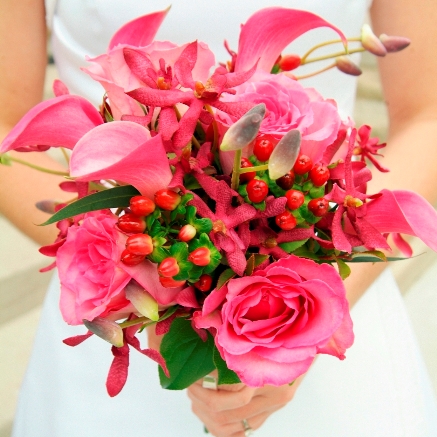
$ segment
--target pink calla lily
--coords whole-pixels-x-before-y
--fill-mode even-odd
[[[104,123],[100,114],[85,98],[73,95],[62,95],[40,103],[30,110],[11,131],[0,146],[0,154],[11,150],[24,151],[44,151],[52,147],[63,147],[72,149],[81,137],[95,127]]]
[[[298,37],[310,30],[321,27],[328,27],[334,30],[340,37],[345,45],[347,45],[347,41],[343,33],[337,28],[320,17],[312,13],[301,10],[290,9],[279,7],[269,7],[261,10],[252,15],[249,19],[242,27],[240,35],[238,51],[235,67],[235,71],[242,71],[250,69],[259,59],[258,69],[270,72],[278,57],[281,53],[283,49]]]
[[[153,40],[159,28],[171,7],[168,7],[167,9],[142,16],[127,23],[123,26],[115,33],[110,42],[108,48],[111,49],[120,44],[127,44],[135,46],[144,46],[150,44]]]
[[[138,124],[129,121],[119,122],[115,121],[96,128],[83,136],[76,146],[70,161],[70,175],[81,181],[89,181],[101,179],[114,179],[122,183],[131,184],[144,195],[151,197],[160,189],[168,186],[172,176],[168,161],[160,135],[151,138],[150,132]]]
[[[437,221],[437,213],[433,207],[422,197],[415,193],[404,190],[389,191],[385,189],[381,191],[381,196],[367,204],[367,211],[366,218],[376,229],[382,233],[401,233],[418,236],[425,244],[435,251],[437,251],[437,235],[436,231]]]

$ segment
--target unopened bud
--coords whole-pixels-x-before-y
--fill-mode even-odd
[[[384,56],[388,53],[384,45],[380,40],[373,32],[371,28],[368,24],[364,24],[361,31],[361,43],[364,48],[371,53],[377,56]]]
[[[342,72],[346,74],[357,76],[362,74],[362,70],[347,56],[340,56],[336,58],[336,67]]]
[[[134,306],[139,313],[151,320],[156,321],[159,319],[158,304],[156,300],[142,287],[137,283],[135,281],[131,281],[125,288],[125,293],[126,297]]]
[[[85,320],[84,318],[83,323],[89,331],[93,332],[93,333],[111,344],[117,347],[122,347],[124,343],[123,338],[123,332],[121,327],[115,322],[102,318],[96,318],[91,321]]]
[[[385,34],[381,34],[379,38],[382,43],[388,52],[396,52],[402,50],[407,47],[408,47],[411,41],[407,38],[406,37],[394,36],[389,36]]]
[[[265,117],[266,107],[263,103],[255,106],[246,113],[235,123],[228,129],[223,138],[220,148],[221,151],[230,151],[241,150],[252,142],[256,137],[259,131],[261,123]]]
[[[189,254],[188,259],[189,261],[198,266],[207,266],[210,262],[210,252],[209,248],[205,247],[199,247]]]
[[[43,212],[50,214],[54,214],[56,211],[56,207],[58,203],[53,200],[43,200],[42,201],[38,201],[35,205],[37,209]]]
[[[301,59],[299,55],[295,54],[286,54],[288,55],[281,56],[279,59],[278,64],[279,68],[283,71],[290,71],[295,69],[301,65]]]
[[[276,146],[271,155],[268,163],[269,179],[275,180],[287,174],[293,167],[299,154],[301,139],[301,133],[297,130],[291,130],[285,134]]]

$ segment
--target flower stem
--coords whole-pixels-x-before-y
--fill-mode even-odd
[[[336,40],[331,40],[320,43],[314,46],[310,49],[302,56],[301,60],[301,64],[304,63],[304,62],[309,55],[318,49],[322,47],[334,44],[342,43],[344,42],[340,39],[334,39]],[[350,42],[359,42],[361,41],[361,37],[354,37],[352,38],[348,38],[347,41]]]
[[[20,159],[12,156],[10,156],[7,158],[11,161],[16,162],[34,169],[45,173],[62,176],[69,176],[69,173],[50,169],[38,166],[29,162]]]
[[[326,71],[336,66],[336,64],[335,62],[319,70],[309,73],[305,75],[298,76],[294,76],[295,80],[299,80],[315,76],[316,75]]]
[[[151,324],[155,323],[148,318],[146,317],[139,317],[139,318],[131,320],[129,320],[119,324],[120,328],[124,329],[125,328],[132,326],[134,326],[140,324],[147,326],[151,325]]]
[[[239,186],[239,177],[242,169],[240,168],[241,162],[242,150],[240,149],[241,150],[236,150],[235,153],[233,169],[231,183],[231,187],[232,189],[237,191]],[[253,167],[249,168],[253,171]]]
[[[362,48],[358,48],[347,51],[349,52],[344,51],[333,53],[326,55],[320,56],[305,60],[306,61],[300,63],[303,65],[323,60],[334,58],[345,55],[346,54],[351,54],[365,51],[367,50],[361,47]]]
[[[70,160],[70,158],[67,152],[64,147],[60,147],[61,152],[66,162],[67,166],[69,166]]]
[[[247,173],[255,171],[255,172],[259,171],[263,171],[268,170],[268,164],[264,164],[262,165],[254,166],[250,167],[240,168],[239,174]]]

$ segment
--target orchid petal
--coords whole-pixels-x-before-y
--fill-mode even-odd
[[[185,92],[178,90],[163,90],[147,88],[144,87],[125,93],[139,102],[147,106],[158,106],[156,107],[173,106],[179,103],[184,103],[188,102],[194,98],[192,93]]]
[[[322,27],[328,27],[337,32],[346,47],[347,40],[341,31],[329,23],[318,16],[306,11],[290,9],[278,7],[269,7],[261,10],[251,16],[247,22],[243,26],[240,35],[238,53],[235,67],[235,71],[245,71],[252,67],[259,58],[258,69],[270,72],[282,50],[298,37],[311,29]]]
[[[95,128],[83,137],[78,143],[71,157],[70,165],[71,175],[83,181],[88,181],[100,179],[112,179],[135,186],[144,195],[152,198],[155,192],[167,186],[172,176],[160,134],[150,139],[150,132],[138,124],[126,121],[122,122],[115,121]]]
[[[144,46],[150,44],[153,40],[159,28],[167,14],[170,8],[169,6],[167,9],[142,16],[129,22],[123,26],[115,33],[110,42],[108,48],[111,49],[120,44],[129,44],[135,46]]]
[[[101,115],[87,100],[81,97],[72,95],[63,95],[40,103],[31,109],[19,122],[11,131],[1,144],[0,149],[0,153],[4,153],[11,150],[30,151],[39,151],[43,145],[45,150],[50,147],[63,147],[72,149],[81,137],[96,126],[101,125],[103,122]]]
[[[175,75],[182,86],[188,88],[194,88],[194,81],[192,75],[192,71],[196,63],[197,59],[197,48],[198,44],[197,41],[187,45],[181,55],[175,63],[174,66]]]

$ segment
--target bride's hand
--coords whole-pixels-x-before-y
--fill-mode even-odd
[[[258,429],[271,414],[283,407],[291,401],[303,376],[297,379],[293,385],[286,385],[278,387],[270,386],[265,386],[261,388],[250,388],[243,384],[221,385],[217,391],[204,388],[200,380],[188,388],[188,395],[192,402],[192,410],[200,419],[211,434],[217,437],[245,437],[244,425],[243,420],[247,420],[247,425],[254,430]]]

